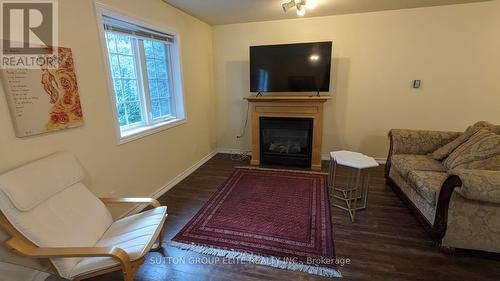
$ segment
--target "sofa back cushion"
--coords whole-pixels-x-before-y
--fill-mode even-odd
[[[500,136],[487,129],[481,129],[474,134],[465,142],[458,147],[444,160],[443,164],[446,168],[451,169],[455,168],[460,165],[493,157],[500,154]]]
[[[500,135],[500,125],[495,125],[497,126],[492,126],[490,129],[490,131],[494,132],[495,134]]]
[[[467,163],[459,165],[455,168],[460,169],[468,169],[483,170],[487,170],[500,171],[500,154],[495,156],[481,160],[474,161]]]
[[[101,201],[80,182],[83,174],[81,167],[72,155],[65,153],[59,153],[26,165],[0,176],[0,210],[14,227],[26,238],[39,247],[93,247],[113,222],[112,216]],[[59,258],[51,260],[57,270],[62,277],[69,277],[72,268],[79,262],[79,258]]]
[[[487,129],[500,135],[500,126],[495,126],[488,122],[484,121],[480,121],[467,128],[465,132],[457,138],[443,146],[439,148],[432,153],[429,154],[430,157],[436,160],[441,161],[451,154],[454,150],[469,139],[473,135],[477,132],[482,129]]]

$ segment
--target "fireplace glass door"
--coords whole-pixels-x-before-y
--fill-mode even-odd
[[[312,144],[313,118],[292,118],[260,117],[260,160],[262,164],[278,164],[292,166],[307,167],[311,167]]]

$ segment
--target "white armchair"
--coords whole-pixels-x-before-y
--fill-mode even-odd
[[[161,206],[155,199],[143,198],[98,198],[82,184],[83,171],[76,159],[70,153],[56,153],[40,160],[30,163],[0,176],[0,226],[11,238],[5,242],[5,246],[23,255],[35,258],[48,258],[59,275],[66,279],[79,280],[122,269],[126,281],[132,280],[138,268],[144,261],[145,255],[152,249],[161,247],[164,225],[167,215],[167,208]],[[105,204],[122,204],[125,203],[149,203],[154,209],[114,221]],[[159,243],[155,245],[157,238]]]

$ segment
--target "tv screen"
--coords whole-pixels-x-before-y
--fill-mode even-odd
[[[308,43],[279,45],[255,46],[250,47],[250,92],[325,92],[329,91],[330,85],[330,75],[332,51],[332,42],[318,42],[316,43]]]

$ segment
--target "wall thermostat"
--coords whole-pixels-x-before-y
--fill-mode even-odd
[[[420,80],[414,80],[413,83],[413,88],[416,89],[420,88],[421,86],[422,81]]]

